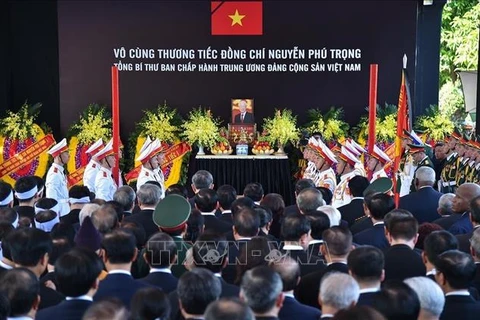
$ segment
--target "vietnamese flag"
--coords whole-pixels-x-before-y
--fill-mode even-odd
[[[263,10],[262,1],[211,1],[211,27],[212,35],[263,35]]]

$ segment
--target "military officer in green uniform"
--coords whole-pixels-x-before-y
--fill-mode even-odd
[[[166,197],[157,204],[153,214],[153,222],[159,227],[159,231],[169,234],[173,239],[177,248],[177,261],[171,266],[172,274],[177,278],[187,271],[182,263],[185,261],[187,251],[192,245],[182,239],[187,227],[187,221],[190,215],[191,207],[188,201],[182,196],[172,194]],[[148,274],[148,266],[143,259],[138,259],[139,264],[138,268],[141,275]],[[142,256],[148,248],[144,248],[139,256]]]

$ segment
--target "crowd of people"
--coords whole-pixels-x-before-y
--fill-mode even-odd
[[[267,192],[260,183],[252,182],[239,191],[230,185],[215,186],[212,174],[201,169],[191,177],[191,195],[185,185],[176,184],[165,187],[159,164],[164,156],[161,142],[148,140],[143,146],[138,159],[142,165],[136,190],[126,185],[119,186],[111,175],[114,156],[111,142],[104,146],[100,140],[88,150],[93,160],[85,172],[83,184],[67,188],[63,167],[68,160],[66,142],[62,141],[49,151],[54,161],[45,179],[33,176],[20,177],[13,186],[0,180],[0,319],[67,319],[104,320],[204,319],[208,320],[293,319],[476,319],[480,308],[480,208],[480,187],[474,180],[479,147],[455,134],[444,143],[437,144],[434,149],[435,158],[430,160],[428,148],[411,132],[404,136],[406,151],[398,177],[404,194],[396,206],[386,171],[392,160],[377,146],[369,153],[350,138],[340,147],[331,149],[318,137],[312,137],[303,154],[308,162],[303,178],[295,182],[295,204],[286,205],[281,194]]]

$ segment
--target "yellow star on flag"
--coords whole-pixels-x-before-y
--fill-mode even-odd
[[[242,21],[243,17],[244,19],[246,15],[240,15],[237,9],[236,10],[234,15],[228,15],[230,16],[228,17],[232,19],[232,23],[231,26],[238,24],[241,26],[243,26]]]

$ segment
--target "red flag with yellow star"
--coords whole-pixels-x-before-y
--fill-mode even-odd
[[[211,27],[212,35],[263,35],[263,10],[262,1],[211,1]]]

